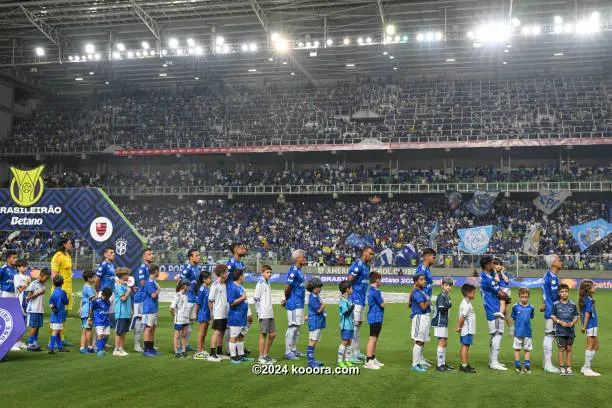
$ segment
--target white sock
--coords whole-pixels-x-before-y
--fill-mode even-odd
[[[231,343],[230,341],[229,346],[230,355],[233,357],[236,357],[237,355],[237,343]]]
[[[228,350],[229,348],[229,338],[230,340],[229,331],[229,326],[224,333],[224,337],[225,349]]]
[[[134,343],[135,347],[139,347],[140,345],[140,339],[142,331],[141,319],[140,318],[136,318],[134,322]]]
[[[499,333],[497,333],[492,335],[491,339],[490,354],[490,364],[497,363],[498,363],[498,356],[499,354],[502,337]]]
[[[294,337],[294,335],[293,331],[295,330],[295,326],[289,326],[287,329],[285,337],[285,354],[289,353],[293,350],[292,346],[292,342]]]
[[[354,350],[352,346],[352,345],[350,346],[346,346],[345,349],[345,361],[350,361],[354,356]]]
[[[554,337],[552,336],[546,335],[544,336],[543,345],[543,349],[544,359],[543,364],[546,369],[546,367],[550,367],[553,365],[552,362],[553,347]]]
[[[594,355],[594,351],[586,350],[585,352],[585,356],[584,369],[586,370],[590,370],[591,368],[591,363]]]
[[[360,334],[361,322],[358,323],[360,324],[355,324],[354,327],[354,335],[352,341],[353,354],[357,356],[358,355],[360,354]]]
[[[438,368],[439,367],[445,365],[445,358],[446,348],[444,347],[438,346],[437,351]]]
[[[237,345],[237,350],[238,356],[244,356],[244,341],[240,341],[236,343]]]
[[[338,349],[338,362],[340,362],[344,361],[345,354],[346,348],[344,345],[340,344],[339,348]]]
[[[419,345],[415,343],[413,347],[413,366],[419,365],[420,363],[423,347],[424,346],[419,346]]]
[[[299,339],[300,330],[301,326],[295,326],[294,329],[294,331],[292,343],[292,351],[297,351],[297,347]]]
[[[193,325],[193,323],[190,323],[188,326],[187,330],[186,339],[186,346],[190,345],[189,344],[190,339],[192,331]]]

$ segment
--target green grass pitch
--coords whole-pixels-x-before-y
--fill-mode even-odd
[[[161,304],[156,343],[164,354],[154,359],[131,353],[127,358],[78,354],[78,347],[71,348],[71,353],[50,355],[46,353],[10,352],[0,366],[0,399],[2,407],[80,407],[90,404],[98,406],[159,407],[312,407],[331,406],[354,407],[458,406],[463,407],[554,407],[583,405],[590,407],[609,407],[609,391],[612,384],[612,353],[607,345],[612,341],[611,327],[612,291],[598,291],[595,295],[599,318],[601,348],[595,357],[593,366],[603,377],[587,378],[578,374],[584,360],[585,337],[579,332],[574,345],[574,377],[566,377],[544,373],[541,367],[542,351],[543,314],[538,312],[533,322],[535,348],[532,354],[532,376],[519,375],[512,371],[513,361],[512,339],[506,334],[503,339],[500,360],[511,368],[506,373],[487,369],[489,339],[480,294],[474,301],[477,318],[477,330],[469,361],[478,374],[439,373],[432,369],[422,374],[410,372],[411,350],[409,312],[405,304],[388,304],[376,356],[387,365],[378,371],[361,370],[358,376],[256,376],[251,371],[251,363],[237,365],[171,358],[172,326],[167,304]],[[337,306],[330,304],[327,308],[328,324],[316,349],[316,359],[334,366],[339,342]],[[281,364],[295,363],[283,360],[286,312],[278,305],[275,310],[278,335],[271,354]],[[451,329],[447,358],[449,363],[458,366],[459,336]],[[78,345],[80,334],[79,320],[72,314],[68,321],[67,339]],[[452,291],[451,328],[454,328],[461,299],[460,291],[456,288]],[[246,340],[247,347],[257,354],[258,326],[255,322]],[[425,357],[435,361],[436,338],[425,346]],[[305,325],[300,332],[300,350],[306,351],[308,332]],[[531,300],[537,310],[541,302],[541,290],[532,290]],[[40,337],[40,344],[48,343],[48,315]],[[366,324],[361,333],[363,352],[369,332]],[[410,287],[382,287],[382,291],[409,291]],[[132,352],[133,338],[129,333],[125,349]],[[578,294],[573,289],[569,297],[575,302]],[[171,287],[174,282],[163,282],[163,287]],[[76,282],[74,290],[80,290],[81,282]],[[207,345],[213,333],[209,329]],[[304,366],[306,361],[297,361],[298,365]],[[434,287],[434,296],[441,290]],[[274,285],[279,290],[283,285]]]

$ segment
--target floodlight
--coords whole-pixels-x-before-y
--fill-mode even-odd
[[[40,47],[36,47],[35,50],[36,56],[41,57],[45,55],[45,51],[44,48]]]
[[[434,33],[432,32],[427,32],[425,36],[425,39],[428,41],[432,41],[434,38]]]
[[[175,38],[170,38],[168,41],[168,43],[169,47],[174,49],[179,47],[179,41]]]
[[[193,47],[195,46],[195,42],[192,38],[188,38],[187,41],[188,48],[189,47]]]
[[[95,48],[93,44],[91,43],[87,43],[89,44],[86,44],[84,49],[87,54],[93,54],[95,52]]]
[[[141,57],[141,55],[142,55],[140,51],[138,51],[140,50],[136,51],[136,57]]]
[[[425,37],[423,33],[418,33],[416,38],[418,42],[422,42],[423,41]]]
[[[345,45],[349,45],[350,43],[350,38],[346,37],[343,40],[343,44]]]
[[[372,42],[372,38],[371,37],[367,37],[366,39],[366,43],[368,43],[368,44]]]
[[[179,49],[176,50],[176,54],[178,55],[182,55],[183,54],[183,50],[179,48]]]
[[[120,59],[121,57],[121,56],[120,52],[116,51],[115,50],[112,54],[112,58],[115,59]]]
[[[312,47],[312,42],[308,41],[306,43],[306,47],[308,48]]]
[[[326,40],[326,45],[329,46],[333,45],[333,41],[331,38]]]
[[[316,49],[317,48],[319,47],[320,43],[319,41],[314,41],[313,45]]]
[[[249,50],[252,52],[256,52],[258,49],[258,47],[256,43],[250,43],[249,46]]]
[[[563,22],[563,18],[561,16],[557,15],[558,16],[554,16],[554,23],[557,24],[562,24]]]
[[[143,41],[141,44],[141,45],[144,50],[148,50],[150,47],[148,43],[149,42]]]
[[[533,25],[530,30],[530,34],[535,35],[539,35],[541,32],[541,27],[537,25]]]
[[[78,81],[83,81],[83,78],[81,77],[76,77],[75,80]]]
[[[517,18],[512,18],[511,22],[514,27],[517,27],[521,25],[521,21]]]
[[[353,63],[349,63],[345,65],[347,66],[345,67],[355,67],[355,64]]]
[[[159,76],[162,77],[167,77],[167,73],[160,73]]]
[[[592,13],[590,17],[591,20],[599,20],[600,16],[600,13],[596,11],[592,12]]]
[[[92,70],[91,72],[90,70],[89,75],[94,75],[95,74]]]
[[[133,58],[134,56],[134,55],[133,51],[128,51],[127,53],[127,57],[129,58]]]
[[[96,53],[94,57],[96,60],[100,60],[101,58],[101,54],[97,53]]]
[[[396,29],[395,25],[391,24],[388,24],[386,27],[386,33],[389,35],[394,35],[396,31]]]
[[[226,44],[225,46],[224,44],[222,48],[224,53],[229,53],[231,50],[230,46]]]
[[[117,49],[121,52],[125,51],[125,45],[123,43],[119,43],[117,44],[116,45]]]
[[[393,40],[395,41],[393,42],[400,42],[401,38],[399,35],[395,35],[397,36],[394,36]]]
[[[204,52],[203,47],[199,46],[196,46],[195,49],[195,54],[198,55],[203,55]]]
[[[241,50],[244,52],[247,52],[248,50],[248,44],[244,44],[244,42],[241,46]]]
[[[277,52],[279,52],[283,53],[288,51],[289,47],[288,41],[285,39],[279,39],[274,43],[274,47]]]
[[[362,37],[360,37],[357,39],[357,43],[360,45],[363,44],[364,41]]]
[[[256,72],[256,69],[252,68],[254,69],[248,69],[248,72]]]
[[[74,58],[73,56],[69,56],[68,58],[71,62],[72,60],[73,62]]]
[[[439,31],[435,33],[435,38],[438,42],[439,41],[443,39],[443,35],[442,32]]]
[[[84,54],[82,57],[81,55],[81,60],[84,61],[88,60],[87,59],[87,58]]]
[[[273,32],[271,35],[271,40],[272,42],[276,42],[280,40],[281,38],[279,33],[277,32]]]

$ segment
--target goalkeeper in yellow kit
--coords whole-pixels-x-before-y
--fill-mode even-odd
[[[73,248],[72,241],[68,238],[62,238],[60,241],[59,248],[51,260],[51,266],[52,278],[59,274],[64,278],[63,290],[66,292],[69,302],[65,309],[68,311],[72,311],[73,304],[72,291],[72,261],[70,252]],[[65,341],[64,335],[64,331],[66,327],[66,321],[64,324],[64,330],[60,331],[62,342],[64,346],[71,346],[73,345]]]

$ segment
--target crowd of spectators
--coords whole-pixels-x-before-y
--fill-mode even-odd
[[[380,253],[387,249],[395,252],[410,244],[418,250],[426,246],[435,221],[440,221],[437,247],[440,254],[457,253],[456,247],[459,241],[457,229],[492,224],[496,226],[488,252],[496,254],[520,254],[524,237],[531,225],[538,224],[542,227],[539,254],[555,253],[569,256],[567,267],[577,269],[594,267],[588,262],[606,262],[607,269],[612,267],[611,238],[607,237],[581,254],[569,231],[569,227],[599,218],[608,219],[608,203],[592,201],[567,201],[552,215],[546,216],[535,208],[531,202],[498,199],[489,215],[478,219],[467,212],[451,210],[443,197],[406,201],[370,202],[319,201],[276,203],[215,201],[195,203],[180,202],[152,203],[130,203],[120,207],[146,240],[148,246],[161,253],[180,254],[167,258],[166,262],[183,262],[186,249],[196,247],[203,253],[227,254],[228,245],[232,242],[244,242],[252,256],[289,262],[292,249],[301,248],[306,251],[309,262],[328,265],[345,265],[358,254],[358,250],[346,244],[346,239],[351,233],[373,236],[375,250]],[[54,237],[22,232],[19,236],[5,242],[3,247],[16,247],[39,256],[52,252]],[[77,246],[84,256],[87,252],[86,245],[82,240]],[[461,258],[457,258],[452,266],[463,266]]]
[[[203,168],[197,171],[181,168],[146,171],[112,169],[103,174],[84,172],[77,169],[55,174],[50,172],[45,175],[47,184],[60,187],[118,187],[140,189],[144,188],[170,186],[228,186],[335,185],[362,184],[413,184],[483,182],[544,182],[612,180],[612,166],[565,166],[561,168],[557,163],[542,167],[513,169],[509,172],[492,167],[482,167],[469,168],[457,167],[451,170],[435,169],[413,169],[401,170],[385,168],[381,166],[369,167],[361,166],[323,165],[307,169],[285,170],[264,169],[255,167],[242,171],[238,171],[219,168]]]
[[[338,81],[337,85],[281,87],[275,84],[258,88],[237,85],[230,87],[218,85],[188,89],[155,91],[126,91],[109,94],[102,93],[83,98],[57,98],[44,104],[30,120],[17,121],[8,139],[0,142],[0,151],[99,151],[116,145],[126,149],[145,148],[207,147],[327,143],[357,143],[365,140],[386,142],[399,141],[425,141],[541,137],[612,136],[610,108],[612,97],[598,77],[573,77],[565,78],[546,76],[523,80],[456,80],[448,78],[407,82],[399,79],[389,81],[364,79],[357,82]],[[371,119],[359,119],[360,114]]]

